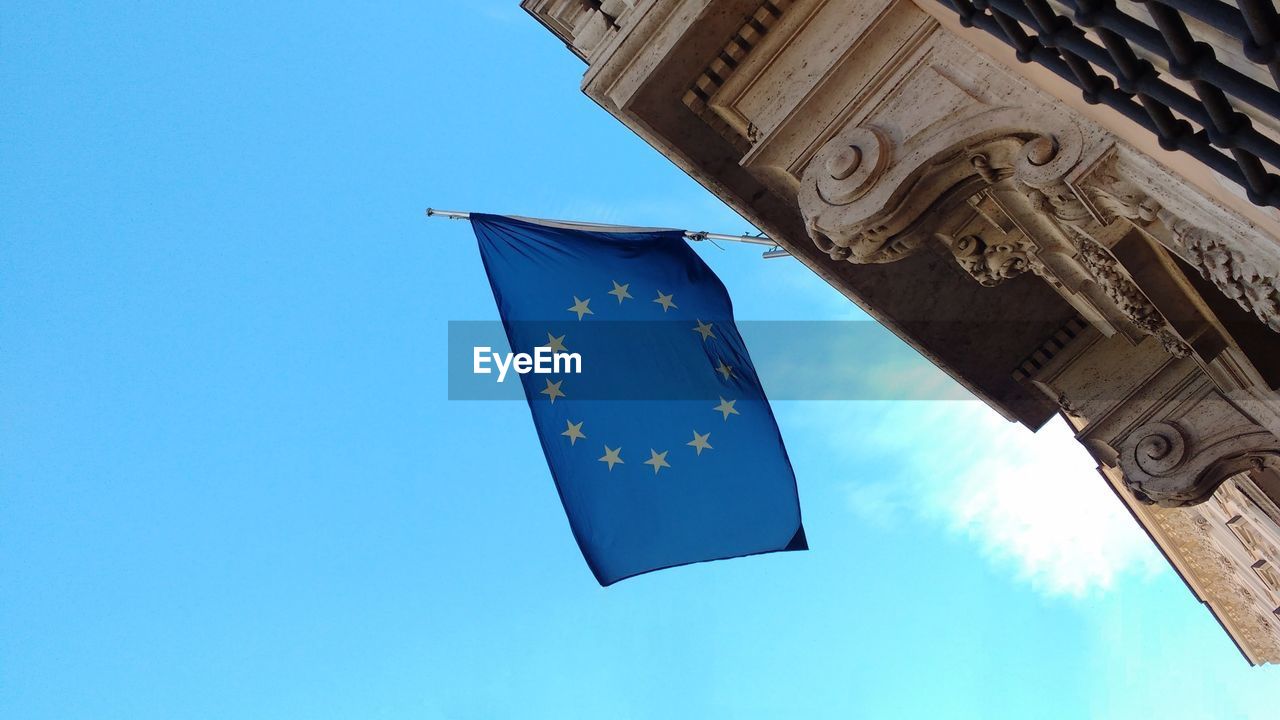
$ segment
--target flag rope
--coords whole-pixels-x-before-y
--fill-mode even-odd
[[[685,238],[692,241],[715,240],[744,243],[771,247],[761,256],[765,258],[789,257],[790,253],[767,236],[735,235],[697,231],[683,230]],[[519,219],[550,226],[583,229],[596,229],[608,231],[652,231],[660,228],[643,228],[618,225],[511,216]],[[441,217],[449,219],[469,219],[470,212],[426,208],[426,217]]]

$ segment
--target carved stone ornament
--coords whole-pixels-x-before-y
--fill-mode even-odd
[[[948,124],[895,145],[888,133],[870,124],[846,127],[821,146],[804,168],[797,197],[811,240],[834,259],[861,264],[892,262],[905,257],[939,234],[960,234],[950,224],[972,195],[1012,176],[1022,146],[1037,135],[1026,128],[1044,124],[1044,114],[1028,108],[999,107],[957,117]]]
[[[1237,640],[1245,647],[1256,662],[1280,662],[1280,633],[1276,626],[1277,620],[1270,619],[1260,612],[1253,593],[1242,581],[1243,571],[1225,555],[1212,539],[1208,521],[1195,509],[1173,508],[1154,508],[1149,512],[1162,533],[1169,540],[1172,552],[1178,556],[1191,575],[1196,578],[1206,600],[1235,628]]]
[[[1080,127],[1009,108],[998,108],[958,121],[926,140],[895,149],[886,134],[872,127],[854,126],[839,132],[819,149],[804,170],[799,197],[808,232],[816,246],[835,260],[863,264],[892,262],[913,253],[929,238],[941,242],[964,271],[987,288],[1031,270],[1060,292],[1069,293],[1055,275],[1069,262],[1066,272],[1091,278],[1101,292],[1093,301],[1110,303],[1142,334],[1153,336],[1173,357],[1187,357],[1191,352],[1100,239],[1115,233],[1111,225],[1121,218],[1141,225],[1154,221],[1161,207],[1117,170],[1110,156],[1083,169],[1086,143]],[[1039,127],[1050,127],[1052,132],[1029,132],[1034,120]],[[1051,270],[1041,258],[1062,257]]]
[[[1137,184],[1125,179],[1117,169],[1114,161],[1109,161],[1090,172],[1086,181],[1081,184],[1084,193],[1096,215],[1104,223],[1110,223],[1122,218],[1140,225],[1146,225],[1155,220],[1161,208],[1158,202],[1151,198]]]
[[[1197,442],[1174,421],[1154,421],[1141,426],[1132,431],[1119,447],[1118,457],[1126,485],[1141,502],[1171,507],[1196,504],[1205,500],[1226,480],[1240,472],[1280,467],[1280,448],[1266,445],[1270,433],[1253,438],[1242,436],[1225,445],[1218,443],[1209,448],[1197,447]]]
[[[1273,269],[1268,272],[1247,260],[1242,253],[1232,248],[1219,236],[1206,230],[1195,227],[1166,211],[1161,211],[1158,216],[1185,250],[1185,257],[1193,264],[1203,277],[1213,283],[1224,295],[1236,301],[1240,307],[1252,313],[1272,331],[1280,332],[1280,278]]]
[[[832,205],[846,205],[864,194],[888,163],[890,156],[889,142],[883,133],[872,128],[854,127],[845,131],[825,145],[813,161],[823,170],[816,174],[817,192],[824,201]]]
[[[1066,182],[1063,177],[1080,161],[1079,152],[1069,155],[1058,152],[1059,142],[1056,137],[1043,136],[1026,143],[1015,177],[1016,184],[1036,211],[1053,219],[1070,242],[1079,262],[1115,307],[1142,333],[1155,337],[1170,355],[1180,358],[1190,355],[1190,349],[1172,330],[1154,306],[1123,268],[1122,264],[1095,238],[1104,234],[1106,226],[1122,218],[1138,224],[1150,224],[1156,217],[1161,207],[1135,184],[1124,179],[1110,160],[1097,164],[1073,185]]]
[[[1029,270],[1035,271],[1038,266],[1029,243],[1020,237],[989,243],[980,236],[971,234],[957,238],[939,234],[938,239],[950,249],[960,267],[982,285],[986,287],[994,287],[1005,280],[1019,275]]]
[[[1081,261],[1107,296],[1133,324],[1145,333],[1154,336],[1169,354],[1179,359],[1190,354],[1190,348],[1170,330],[1163,318],[1138,287],[1127,275],[1118,261],[1100,245],[1082,233],[1072,233]]]
[[[880,176],[890,159],[890,143],[884,134],[872,128],[854,127],[846,130],[823,146],[812,162],[812,166],[818,169],[812,173],[812,189],[824,204],[834,206],[847,205],[862,196]],[[904,256],[916,246],[887,246],[876,227],[869,227],[834,239],[819,229],[810,221],[808,231],[816,246],[834,259],[863,264],[889,262]]]

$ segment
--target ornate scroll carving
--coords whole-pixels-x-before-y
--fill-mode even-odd
[[[883,132],[870,127],[852,127],[839,134],[825,145],[814,160],[822,170],[814,174],[817,194],[828,205],[847,205],[862,196],[880,176],[890,160],[890,143]]]
[[[1039,137],[1023,146],[1023,159],[1019,166],[1018,185],[1037,211],[1054,219],[1072,244],[1080,263],[1122,315],[1143,333],[1155,337],[1170,355],[1181,358],[1190,355],[1190,348],[1174,333],[1154,306],[1106,247],[1095,238],[1105,235],[1107,226],[1122,218],[1143,225],[1155,219],[1160,206],[1135,184],[1123,178],[1110,161],[1095,165],[1082,180],[1070,185],[1063,178],[1068,169],[1063,169],[1055,138]]]
[[[1138,437],[1134,444],[1133,454],[1136,464],[1145,472],[1152,475],[1165,475],[1177,467],[1187,455],[1187,440],[1177,427],[1168,423],[1158,422],[1145,426],[1135,433]]]
[[[971,233],[956,226],[957,219],[968,215],[956,212],[977,192],[1003,182],[1013,174],[1017,151],[1033,134],[1023,129],[1034,122],[1030,109],[1002,107],[966,113],[932,132],[891,140],[891,134],[871,124],[853,125],[836,133],[809,160],[801,178],[798,199],[812,241],[832,258],[861,264],[891,262],[905,257],[939,234],[962,237]]]
[[[812,174],[813,191],[823,204],[830,206],[848,205],[862,196],[879,178],[889,162],[891,154],[890,142],[883,133],[873,128],[855,127],[845,130],[823,146],[812,162],[816,169]],[[811,219],[808,225],[809,234],[816,245],[834,259],[863,264],[890,262],[905,256],[918,246],[923,237],[916,237],[907,242],[900,238],[894,243],[884,233],[884,226],[873,225],[833,238],[819,228]]]
[[[1232,248],[1218,235],[1191,225],[1165,210],[1157,214],[1185,250],[1185,256],[1205,278],[1214,284],[1223,294],[1237,302],[1241,308],[1252,313],[1273,331],[1280,332],[1280,277],[1274,272],[1269,273],[1248,260],[1242,253]]]
[[[946,131],[953,143],[932,148],[932,156],[915,147],[893,148],[886,134],[871,127],[852,126],[834,136],[815,155],[804,172],[799,198],[812,241],[833,259],[857,263],[890,263],[915,251],[930,237],[943,243],[966,273],[987,288],[1032,270],[1079,306],[1093,305],[1100,316],[1129,323],[1141,334],[1152,336],[1174,357],[1187,357],[1191,351],[1107,247],[1122,233],[1118,220],[1147,225],[1155,219],[1161,207],[1135,183],[1125,178],[1106,151],[1086,163],[1084,135],[1076,125],[1045,121],[1054,134],[1020,131],[1016,124],[1027,119],[1003,108],[957,122]],[[1062,275],[1092,279],[1097,290],[1068,289],[1061,281]],[[960,209],[966,201],[990,225],[977,228]]]
[[[1120,445],[1118,456],[1125,483],[1139,500],[1146,503],[1167,506],[1191,505],[1204,501],[1226,480],[1238,473],[1270,467],[1280,467],[1280,450],[1270,433],[1242,434],[1228,442],[1212,441],[1189,434],[1175,420],[1149,422],[1131,431]]]

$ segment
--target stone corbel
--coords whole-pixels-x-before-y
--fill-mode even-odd
[[[834,259],[862,264],[892,262],[907,256],[939,234],[962,236],[953,225],[956,210],[962,210],[976,193],[1011,178],[1023,144],[1039,133],[1027,129],[1046,122],[1042,114],[1023,108],[996,108],[959,120],[950,126],[897,148],[888,133],[872,126],[852,126],[840,132],[819,149],[802,174],[798,199],[812,241]]]
[[[1205,500],[1226,480],[1242,472],[1280,468],[1280,446],[1273,435],[1258,428],[1230,439],[1209,443],[1184,429],[1175,421],[1148,423],[1132,431],[1119,447],[1118,458],[1126,485],[1140,501],[1170,507],[1196,504]]]
[[[931,239],[941,243],[974,280],[989,288],[1029,271],[1043,278],[1105,334],[1120,331],[1135,342],[1152,335],[1174,358],[1186,357],[1191,351],[1109,249],[1133,226],[1155,222],[1161,206],[1115,168],[1112,153],[1074,124],[1055,121],[1029,109],[997,108],[960,121],[927,138],[896,149],[888,133],[873,127],[856,126],[844,129],[819,149],[803,173],[798,199],[813,243],[833,259],[862,264],[891,262],[911,255]]]

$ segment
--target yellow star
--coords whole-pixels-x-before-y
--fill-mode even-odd
[[[693,441],[686,443],[689,446],[695,447],[699,456],[704,449],[714,449],[708,442],[710,433],[704,434],[698,434],[695,429],[693,432]]]
[[[548,395],[553,405],[557,397],[565,397],[565,393],[560,389],[563,381],[553,382],[548,379],[546,382],[546,388],[539,393]]]
[[[585,314],[594,314],[592,310],[589,307],[590,298],[581,301],[577,296],[574,296],[574,305],[568,309],[569,312],[573,312],[577,314],[580,321]]]
[[[615,288],[607,293],[617,297],[620,305],[625,300],[633,297],[628,293],[629,284],[620,284],[615,281],[611,281],[614,287]]]
[[[732,367],[726,365],[722,359],[719,365],[715,370],[722,375],[726,381],[729,380],[732,375],[733,371]]]
[[[581,430],[583,423],[581,420],[577,425],[567,420],[566,419],[567,429],[560,434],[567,437],[570,439],[571,445],[575,445],[577,439],[583,439],[586,437]]]
[[[547,334],[548,338],[547,347],[554,353],[566,353],[567,349],[563,343],[565,335],[557,337],[548,332]]]
[[[673,302],[673,294],[664,295],[661,291],[657,291],[658,298],[652,301],[663,306],[664,313],[670,309],[679,307]]]
[[[606,444],[604,447],[604,456],[598,459],[598,461],[608,463],[608,470],[611,471],[615,464],[625,464],[620,455],[621,448],[611,449]]]
[[[722,413],[723,415],[723,419],[727,421],[728,416],[732,414],[736,415],[740,413],[734,407],[736,400],[727,400],[721,396],[720,400],[720,404],[713,409]]]
[[[651,450],[651,458],[643,463],[653,466],[655,475],[664,467],[668,468],[672,467],[666,462],[667,451],[659,453],[652,449]]]
[[[697,320],[697,324],[693,331],[701,334],[703,340],[713,337],[712,330],[713,325],[709,323],[704,323],[700,320]]]

